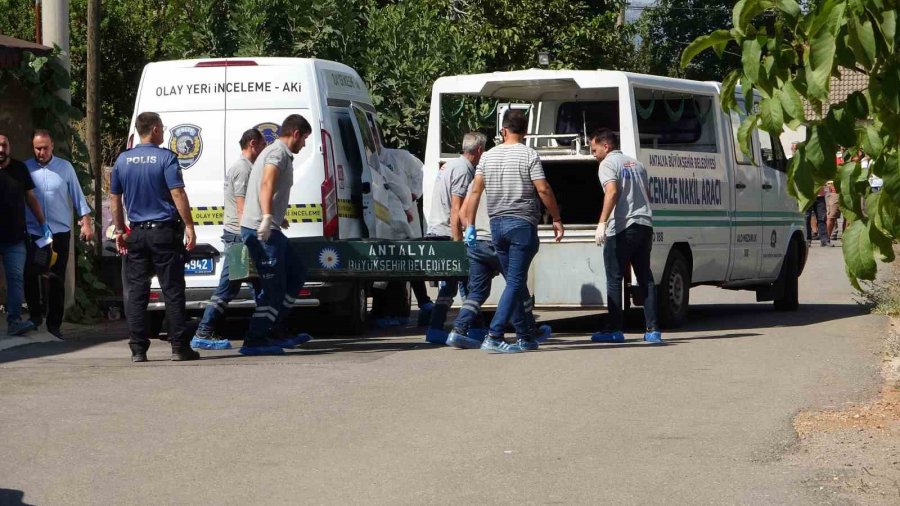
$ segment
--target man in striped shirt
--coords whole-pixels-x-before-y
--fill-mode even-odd
[[[563,238],[564,230],[555,196],[545,177],[538,153],[523,144],[528,122],[522,111],[510,109],[504,116],[501,132],[504,142],[485,153],[477,166],[468,205],[464,211],[464,221],[468,224],[463,238],[470,247],[476,244],[475,216],[482,193],[486,193],[487,205],[493,243],[499,258],[506,284],[482,350],[507,353],[538,349],[538,343],[532,329],[527,327],[522,319],[515,322],[517,338],[516,346],[504,342],[503,336],[506,324],[510,321],[517,307],[522,307],[528,294],[526,283],[527,273],[539,246],[537,228],[541,214],[541,201],[553,219],[554,236],[557,243]]]

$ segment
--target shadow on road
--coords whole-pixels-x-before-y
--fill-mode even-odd
[[[688,321],[683,327],[664,331],[665,338],[671,345],[694,340],[745,338],[760,334],[740,331],[778,327],[803,327],[867,314],[866,308],[856,304],[803,304],[797,312],[775,312],[770,304],[758,303],[726,304],[704,304],[692,306]],[[304,327],[317,338],[303,348],[304,355],[322,355],[345,352],[356,353],[377,353],[432,349],[424,340],[425,328],[411,325],[389,329],[370,329],[364,336],[352,337],[328,335],[328,322],[321,318],[312,317]],[[63,342],[36,344],[0,351],[0,364],[21,360],[62,355],[112,341],[122,341],[123,353],[127,353],[127,331],[124,321],[101,323],[94,327],[83,328]],[[568,316],[564,312],[544,313],[541,322],[550,324],[556,336],[566,336],[570,341],[550,341],[558,350],[648,346],[635,336],[621,344],[591,343],[589,335],[603,327],[603,314]],[[643,333],[643,314],[639,308],[629,311],[626,317],[626,334]],[[229,319],[222,334],[234,341],[241,340],[247,320]],[[203,357],[209,359],[234,358],[230,355],[215,356]],[[397,338],[423,337],[414,341],[397,341]],[[455,315],[454,310],[448,317],[449,323]],[[191,324],[191,332],[197,323],[195,319]],[[154,346],[166,345],[154,340]],[[689,333],[709,335],[684,335]]]
[[[19,490],[0,488],[0,506],[32,506],[23,501],[25,493]]]
[[[686,324],[676,329],[667,329],[663,331],[667,335],[691,332],[721,332],[779,327],[800,327],[860,316],[868,313],[865,308],[857,304],[811,304],[803,305],[795,312],[775,312],[770,304],[756,303],[745,304],[710,304],[692,305]],[[551,318],[542,319],[541,323],[547,323],[552,326],[554,333],[592,333],[602,329],[604,314],[600,314],[566,317],[564,313],[557,313]],[[643,332],[644,323],[642,310],[638,308],[629,311],[626,315],[626,333],[634,333]]]

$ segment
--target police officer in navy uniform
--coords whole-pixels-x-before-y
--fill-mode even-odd
[[[137,118],[135,127],[140,137],[141,144],[119,155],[112,172],[110,186],[110,204],[116,236],[116,248],[125,258],[125,276],[128,293],[125,311],[130,333],[130,345],[133,362],[145,362],[150,342],[145,320],[151,279],[154,274],[158,277],[166,307],[173,361],[196,360],[201,356],[190,348],[186,328],[184,265],[187,251],[194,247],[196,240],[190,208],[180,167],[175,152],[158,147],[163,143],[164,126],[158,114],[144,111]],[[127,211],[130,230],[126,230],[122,200]]]

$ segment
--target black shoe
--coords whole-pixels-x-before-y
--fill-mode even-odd
[[[171,361],[189,361],[196,360],[200,359],[200,354],[196,351],[189,348],[184,350],[174,351],[171,356]]]
[[[135,363],[143,362],[147,362],[147,357],[146,353],[136,353],[132,355],[132,362]]]
[[[63,340],[63,335],[60,328],[58,327],[49,327],[48,325],[47,329],[47,333],[48,332],[59,339]]]

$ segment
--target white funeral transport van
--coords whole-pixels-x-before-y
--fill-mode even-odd
[[[549,219],[539,229],[541,247],[529,273],[529,285],[538,307],[577,308],[605,306],[606,285],[602,249],[594,244],[594,232],[601,210],[603,193],[598,180],[598,162],[591,156],[588,134],[598,127],[607,127],[620,134],[622,151],[642,161],[648,172],[654,223],[653,274],[658,286],[661,324],[677,327],[687,316],[690,286],[707,285],[755,291],[759,300],[774,300],[775,309],[794,310],[798,303],[798,279],[806,260],[803,217],[787,191],[786,160],[779,140],[762,131],[752,133],[752,158],[745,157],[735,142],[742,115],[724,112],[720,105],[720,84],[602,70],[581,71],[533,70],[442,77],[433,86],[425,161],[424,209],[431,209],[432,184],[443,162],[459,156],[461,136],[459,116],[462,110],[482,110],[482,118],[499,118],[508,107],[526,108],[530,119],[526,143],[540,154],[544,170],[558,200],[567,234],[561,243],[555,243]],[[504,283],[499,278],[488,301],[496,303]],[[626,285],[626,301],[642,304]]]
[[[133,120],[143,111],[159,112],[166,130],[164,145],[176,153],[183,173],[197,235],[197,247],[185,267],[188,310],[202,310],[217,285],[224,256],[222,252],[224,177],[228,168],[240,155],[239,139],[245,130],[256,127],[270,142],[277,138],[282,120],[292,113],[302,114],[314,128],[304,148],[294,157],[294,179],[288,215],[290,226],[285,232],[289,238],[314,238],[355,239],[367,236],[362,210],[363,193],[369,194],[370,163],[377,163],[377,117],[366,87],[354,69],[339,63],[315,59],[271,58],[233,58],[171,61],[148,64],[143,71],[128,140],[128,148],[139,142]],[[342,317],[334,319],[344,332],[363,332],[366,314],[366,286],[363,281],[334,283],[309,282],[298,295],[298,306],[317,307]],[[149,308],[155,326],[162,326],[164,306],[155,280]],[[229,308],[252,308],[254,303],[245,287]]]

